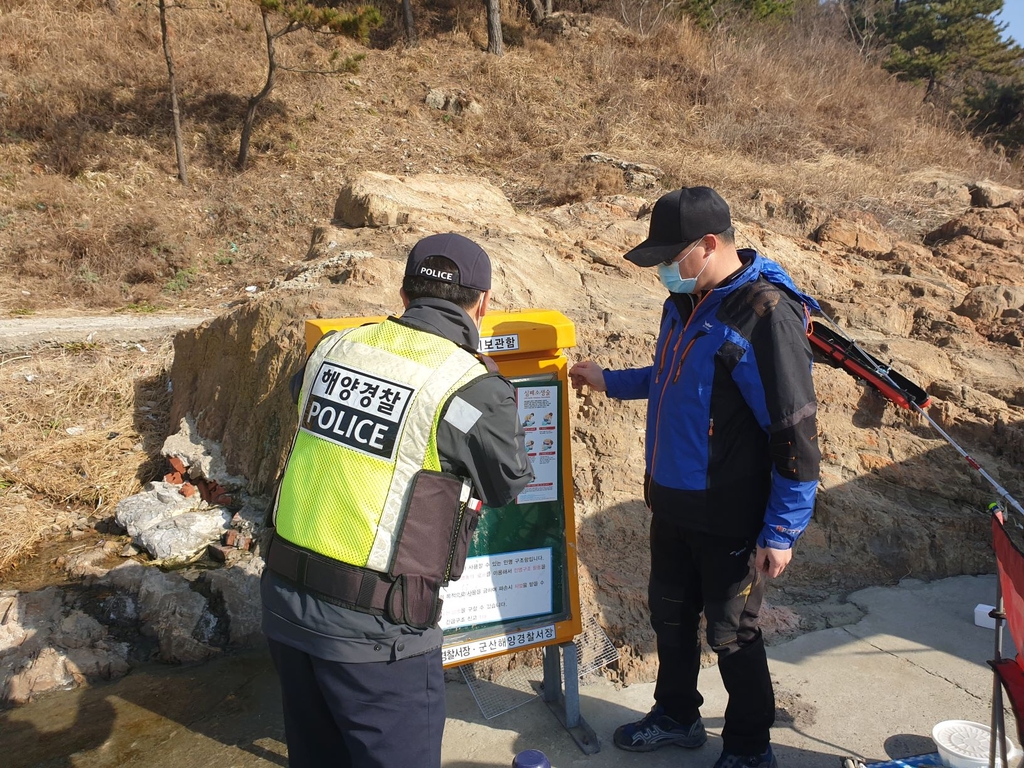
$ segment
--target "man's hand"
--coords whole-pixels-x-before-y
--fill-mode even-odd
[[[603,368],[593,361],[588,360],[577,363],[571,367],[568,373],[571,384],[575,390],[580,390],[585,385],[598,392],[606,392],[606,387]]]
[[[775,578],[783,573],[792,558],[792,549],[778,549],[757,546],[755,558],[755,567],[759,570],[766,574],[767,578]]]

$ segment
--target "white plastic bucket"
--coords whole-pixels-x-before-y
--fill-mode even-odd
[[[989,726],[973,722],[960,720],[950,720],[938,723],[933,729],[932,736],[943,764],[949,768],[986,768],[989,764],[989,753],[991,741],[991,731]],[[1023,753],[1007,736],[1006,741],[1007,758],[1011,767],[1016,765]],[[1002,761],[997,759],[995,765],[1002,766]]]

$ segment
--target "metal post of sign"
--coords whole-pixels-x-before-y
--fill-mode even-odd
[[[571,728],[577,727],[581,722],[579,692],[578,656],[575,643],[568,643],[561,646],[563,653],[566,681],[572,680],[574,683],[565,685],[565,701],[566,727]]]
[[[581,716],[580,711],[578,664],[577,648],[574,641],[557,645],[549,645],[544,648],[544,665],[543,698],[558,720],[568,731],[584,754],[594,754],[600,751],[600,744],[597,735]],[[562,691],[562,668],[563,658],[565,669],[565,685]]]
[[[543,672],[544,670],[542,697],[545,702],[556,702],[562,686],[561,675],[561,668],[557,645],[548,645],[543,648]]]

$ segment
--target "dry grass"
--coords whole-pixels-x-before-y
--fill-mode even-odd
[[[604,194],[617,185],[578,164],[582,154],[598,150],[665,169],[666,184],[711,183],[739,202],[762,186],[830,208],[867,211],[910,232],[931,202],[910,178],[918,170],[938,167],[968,180],[987,175],[1020,184],[1021,173],[923,104],[920,91],[900,85],[856,55],[824,18],[813,15],[794,26],[710,36],[684,22],[664,24],[645,38],[604,17],[583,17],[568,37],[532,28],[512,2],[505,10],[513,44],[501,61],[486,55],[482,8],[461,0],[421,9],[421,47],[370,50],[358,76],[306,77],[285,73],[257,122],[252,166],[242,175],[232,169],[245,99],[261,87],[265,64],[257,12],[249,3],[230,0],[202,10],[173,10],[171,23],[192,189],[183,189],[175,179],[165,78],[156,14],[149,5],[125,6],[115,18],[100,1],[68,7],[53,0],[25,3],[6,0],[0,22],[0,91],[8,95],[0,114],[0,263],[19,283],[0,287],[0,311],[21,312],[51,307],[106,308],[145,303],[163,307],[209,305],[251,283],[269,280],[303,253],[312,225],[327,218],[343,176],[364,168],[396,173],[435,171],[484,175],[502,185],[511,199],[522,207]],[[345,56],[363,49],[352,41],[296,33],[280,43],[282,62],[308,68],[324,65],[335,48]],[[427,108],[422,101],[429,88],[463,89],[477,95],[485,112],[455,116]],[[396,41],[395,18],[377,41]]]
[[[22,492],[7,488],[0,491],[0,505],[3,509],[4,524],[0,534],[0,574],[33,553],[33,548],[48,535],[53,532],[52,526],[61,527],[59,521],[64,519],[63,515],[54,512],[45,505],[34,500]]]
[[[110,514],[117,502],[133,493],[160,472],[159,449],[167,430],[166,418],[169,402],[165,373],[171,357],[170,344],[146,353],[134,347],[75,344],[4,356],[0,361],[0,502],[5,514],[0,536],[0,571],[25,554],[56,524],[58,528],[82,516]]]

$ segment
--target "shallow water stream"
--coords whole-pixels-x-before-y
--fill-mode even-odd
[[[268,655],[262,650],[221,657],[205,664],[192,666],[140,665],[121,680],[75,690],[50,693],[21,707],[0,712],[0,764],[7,768],[150,766],[160,768],[286,766],[283,728],[277,680]]]

